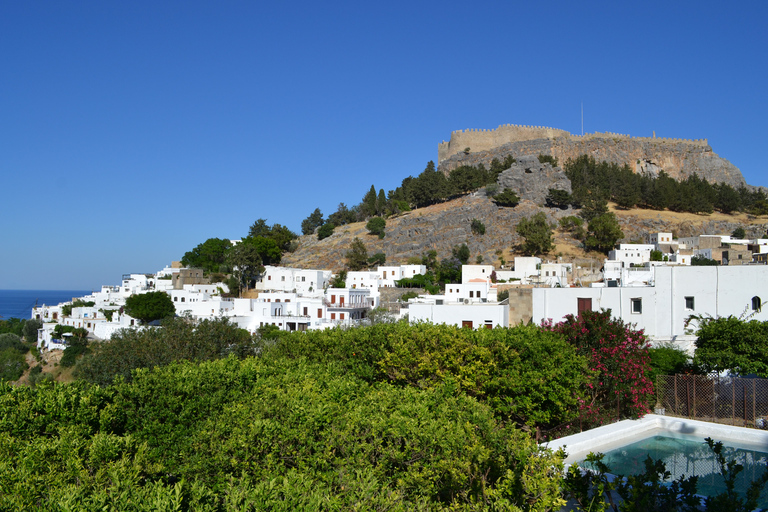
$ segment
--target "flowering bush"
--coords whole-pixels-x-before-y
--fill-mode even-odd
[[[583,427],[596,426],[617,417],[638,417],[648,412],[653,392],[653,386],[649,377],[651,369],[650,365],[649,344],[643,330],[636,330],[619,319],[612,319],[610,310],[582,312],[577,318],[569,314],[564,321],[555,325],[545,321],[543,327],[563,335],[567,341],[575,347],[577,352],[587,358],[593,374],[592,380],[586,384],[587,388],[581,406]]]

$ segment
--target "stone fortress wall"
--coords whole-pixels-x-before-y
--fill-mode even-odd
[[[454,155],[464,152],[467,147],[472,152],[487,151],[508,143],[528,141],[538,139],[556,139],[560,138],[578,141],[584,141],[596,139],[629,140],[640,142],[645,142],[679,144],[688,144],[708,149],[708,139],[691,139],[647,137],[633,137],[629,135],[609,132],[575,135],[561,129],[539,126],[504,124],[495,129],[472,129],[452,131],[450,140],[441,142],[438,146],[438,163]]]

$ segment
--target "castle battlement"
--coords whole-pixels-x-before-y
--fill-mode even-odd
[[[666,144],[686,144],[704,147],[709,145],[707,139],[691,139],[647,137],[633,137],[627,134],[621,134],[610,132],[598,132],[581,135],[575,135],[562,129],[540,126],[506,124],[494,129],[472,129],[456,130],[452,132],[450,140],[441,142],[438,146],[438,163],[453,155],[463,152],[468,148],[470,152],[486,151],[505,144],[540,139],[569,139],[577,141],[586,141],[594,139],[607,139]]]

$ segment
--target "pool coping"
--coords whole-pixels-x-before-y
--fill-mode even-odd
[[[635,420],[625,420],[547,442],[541,445],[554,450],[561,448],[565,449],[567,456],[564,462],[568,465],[583,460],[589,452],[605,452],[633,441],[645,438],[660,432],[691,435],[703,438],[710,437],[714,440],[741,446],[760,447],[764,451],[768,451],[768,431],[675,417],[647,414],[643,418]]]

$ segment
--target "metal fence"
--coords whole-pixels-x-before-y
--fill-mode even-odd
[[[728,377],[716,375],[659,375],[657,379],[657,412],[664,414],[758,428],[768,428],[768,379]]]

